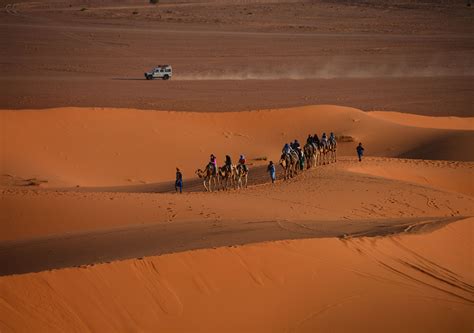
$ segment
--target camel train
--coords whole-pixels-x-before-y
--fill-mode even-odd
[[[333,132],[328,139],[324,132],[321,141],[316,134],[313,136],[309,135],[306,143],[302,149],[297,139],[289,144],[285,144],[279,163],[283,169],[284,179],[286,180],[291,178],[298,174],[298,172],[318,166],[337,162],[337,143]],[[195,174],[203,180],[203,184],[206,191],[236,189],[247,188],[249,170],[245,162],[245,158],[241,154],[238,165],[233,165],[230,158],[227,154],[225,166],[217,167],[215,155],[211,155],[210,161],[203,170],[201,169],[196,170]]]

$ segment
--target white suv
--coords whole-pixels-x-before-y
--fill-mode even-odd
[[[148,80],[152,80],[156,78],[160,78],[164,80],[169,80],[172,76],[172,67],[169,65],[159,65],[152,70],[152,71],[144,73],[146,79]]]

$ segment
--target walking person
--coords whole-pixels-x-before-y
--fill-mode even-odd
[[[359,160],[360,163],[362,161],[362,157],[364,152],[364,148],[362,147],[362,143],[359,143],[359,144],[356,149]]]
[[[276,178],[276,171],[275,166],[273,162],[274,161],[270,161],[268,167],[267,166],[267,170],[269,173],[273,184],[275,182]]]
[[[182,192],[183,183],[182,174],[179,168],[176,168],[176,173],[175,190],[177,194],[179,188],[179,193],[183,193]]]

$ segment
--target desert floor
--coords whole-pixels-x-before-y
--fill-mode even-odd
[[[0,254],[0,332],[143,332],[471,332],[474,328],[473,216],[474,212],[473,11],[464,2],[412,1],[229,1],[162,1],[154,6],[144,1],[57,1],[0,1]],[[277,164],[283,144],[296,139],[304,143],[308,134],[334,132],[339,138],[337,162],[311,168],[286,181],[279,165],[276,184],[271,183],[266,168],[270,159]],[[206,193],[194,170],[205,167],[211,152],[219,157],[246,155],[250,170],[247,188]],[[175,76],[169,81],[145,81],[142,73],[160,63],[172,64]],[[184,174],[184,194],[174,194],[174,173],[177,166]],[[363,142],[366,155],[361,163],[354,154],[357,143]]]

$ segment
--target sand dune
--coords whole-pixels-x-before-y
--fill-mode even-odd
[[[474,117],[467,117],[463,118],[457,117],[431,117],[397,112],[381,111],[372,111],[368,113],[374,117],[396,123],[402,125],[423,128],[451,129],[454,130],[463,130],[474,131]]]
[[[445,190],[458,192],[474,196],[474,167],[473,163],[469,163],[453,161],[435,161],[421,160],[399,159],[375,158],[371,158],[370,163],[356,164],[348,169],[352,171],[393,179],[406,181]]]
[[[429,331],[446,332],[471,330],[473,326],[472,308],[474,301],[472,258],[472,236],[473,218],[451,225],[427,235],[408,235],[386,238],[320,239],[277,242],[202,250],[87,267],[1,278],[0,327],[2,331],[115,331],[119,330],[142,331],[165,330],[169,332],[181,331],[230,332],[347,331],[348,324],[353,332],[371,331],[406,332]]]
[[[217,154],[220,163],[227,152],[235,158],[243,152],[249,159],[266,157],[277,161],[282,144],[297,138],[303,142],[308,134],[334,131],[338,135],[351,136],[357,142],[340,144],[339,155],[354,155],[355,143],[361,141],[365,143],[367,155],[470,161],[474,160],[473,150],[474,131],[453,129],[454,124],[450,124],[448,129],[430,129],[396,124],[352,108],[332,106],[309,106],[299,108],[222,113],[200,113],[158,112],[124,109],[80,108],[63,108],[47,110],[1,111],[0,115],[4,124],[2,139],[1,173],[25,179],[39,179],[48,181],[44,186],[98,186],[129,185],[165,181],[173,178],[175,166],[182,168],[186,178],[192,177],[197,167],[204,167],[211,153]],[[473,121],[469,118],[456,120],[461,129],[468,128]]]

